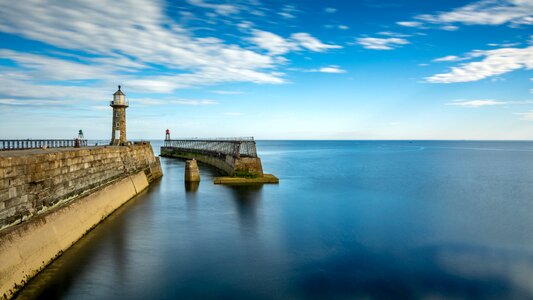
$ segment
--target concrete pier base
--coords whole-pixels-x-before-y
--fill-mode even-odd
[[[239,185],[243,185],[266,184],[279,184],[279,179],[275,176],[271,174],[264,174],[260,177],[242,178],[244,177],[214,177],[214,184]]]
[[[188,182],[199,182],[200,180],[200,175],[197,163],[198,162],[194,159],[190,160],[186,160],[185,172],[185,181]]]

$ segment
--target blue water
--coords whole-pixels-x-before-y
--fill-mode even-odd
[[[254,187],[229,187],[212,184],[214,170],[201,165],[202,180],[197,190],[187,190],[183,182],[184,161],[161,158],[165,176],[141,195],[124,206],[69,250],[32,281],[20,294],[20,298],[97,299],[520,299],[533,298],[533,142],[357,141],[259,141],[258,148],[265,171],[280,177],[280,184]],[[158,154],[160,144],[152,143]]]

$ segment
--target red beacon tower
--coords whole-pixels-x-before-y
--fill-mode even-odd
[[[168,129],[166,129],[165,138],[165,146],[170,146],[170,130]]]

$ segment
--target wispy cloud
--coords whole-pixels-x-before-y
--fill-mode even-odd
[[[437,83],[445,83],[464,82],[477,81],[489,77],[499,75],[520,69],[533,69],[533,46],[523,48],[504,48],[492,50],[478,50],[470,52],[467,57],[471,58],[482,57],[483,59],[479,61],[464,63],[456,67],[452,67],[450,71],[446,73],[437,74],[426,78],[426,82]]]
[[[459,29],[459,27],[454,25],[447,25],[440,27],[440,29],[448,31],[455,31]]]
[[[514,24],[533,24],[533,2],[529,0],[502,0],[498,1],[490,0],[482,0],[450,11],[441,13],[434,15],[420,15],[415,18],[433,23],[462,23],[468,25],[499,25],[507,23]]]
[[[219,103],[213,100],[207,99],[177,99],[171,98],[163,99],[141,98],[134,98],[130,99],[130,103],[131,102],[149,106],[152,105],[187,105],[196,106],[211,105],[215,105]]]
[[[237,91],[221,90],[214,90],[216,91],[212,91],[211,93],[223,95],[238,95],[243,94],[245,93],[241,91]]]
[[[403,38],[405,37],[409,37],[412,35],[395,32],[389,31],[380,31],[382,32],[378,32],[378,34],[393,37]]]
[[[338,66],[333,65],[331,66],[324,67],[314,70],[315,72],[328,73],[336,73],[334,74],[346,73],[347,71],[343,69],[342,69]]]
[[[0,97],[0,105],[19,106],[43,106],[60,105],[64,105],[65,103],[64,101],[54,100],[31,99],[1,99]]]
[[[439,58],[432,60],[435,62],[452,62],[462,60],[463,58],[454,55],[450,55],[448,56],[447,56]]]
[[[243,115],[242,113],[238,112],[227,112],[223,113],[224,115],[229,116],[239,116]]]
[[[224,15],[238,14],[240,10],[238,6],[233,5],[229,4],[214,4],[201,0],[187,0],[188,3],[195,6],[211,9],[217,13],[217,14]]]
[[[258,30],[254,30],[253,35],[250,39],[251,42],[268,51],[270,55],[281,55],[291,51],[305,49],[315,52],[323,52],[329,49],[337,49],[342,47],[337,45],[323,44],[321,41],[307,33],[294,33],[287,39],[270,32]]]
[[[298,45],[309,50],[316,52],[323,52],[329,49],[337,49],[342,48],[342,46],[322,43],[321,41],[307,33],[296,33],[291,35],[291,38],[298,43]]]
[[[516,42],[511,43],[507,42],[503,42],[505,43],[491,43],[487,44],[488,46],[495,47],[503,47],[501,48],[515,47],[520,45],[520,43]]]
[[[334,13],[338,10],[337,9],[329,7],[327,8],[326,8],[323,10],[327,13]]]
[[[258,46],[268,51],[272,55],[279,55],[284,54],[292,50],[295,50],[299,47],[293,42],[280,36],[270,32],[258,30],[254,30],[253,35],[249,40],[254,43]]]
[[[279,15],[284,18],[287,19],[292,19],[296,18],[295,14],[300,11],[297,10],[296,7],[292,5],[284,5],[282,9],[278,14]]]
[[[391,50],[402,45],[410,44],[408,40],[401,38],[382,38],[366,37],[364,38],[358,38],[357,43],[367,49],[378,50]]]
[[[398,24],[398,25],[406,27],[421,27],[423,24],[421,22],[415,21],[401,21],[396,23]]]
[[[70,89],[73,80],[86,80],[92,84],[83,84],[85,89],[92,90],[94,96],[98,96],[98,90],[120,81],[142,92],[168,93],[180,88],[230,82],[283,83],[282,73],[273,70],[280,62],[273,58],[212,37],[197,37],[164,14],[164,8],[160,2],[144,0],[126,0],[121,2],[106,0],[89,2],[78,0],[69,1],[58,5],[44,1],[0,1],[0,31],[80,53],[77,57],[67,57],[64,53],[59,55],[42,52],[38,54],[23,53],[16,51],[2,50],[0,56],[16,63],[16,67],[2,67],[3,79],[0,89],[0,96],[12,97],[22,94],[32,98],[31,93],[22,91],[38,91],[42,94],[51,89],[41,89],[43,80],[52,81],[57,90],[51,93],[57,94]],[[190,4],[211,9],[221,14],[234,14],[238,11],[230,5],[217,5],[198,0],[189,0]],[[142,14],[135,14],[130,11],[142,11]],[[164,71],[156,66],[165,65]],[[17,91],[11,86],[18,86]]]
[[[508,104],[510,102],[489,99],[486,99],[482,100],[454,100],[451,102],[446,103],[446,105],[457,106],[476,108],[487,106],[491,106]]]
[[[186,105],[191,105],[195,106],[202,105],[214,105],[219,103],[213,100],[199,100],[183,99],[179,99],[177,100],[169,100],[168,102],[169,104]]]
[[[347,71],[336,65],[330,65],[325,67],[309,69],[301,68],[291,68],[288,70],[293,71],[294,71],[310,73],[323,73],[338,74],[347,73]]]
[[[515,113],[515,115],[517,115],[521,116],[521,119],[524,120],[529,121],[533,121],[533,110],[529,110],[531,111],[519,113]]]

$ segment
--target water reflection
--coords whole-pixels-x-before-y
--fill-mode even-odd
[[[230,190],[233,196],[233,201],[236,207],[240,222],[241,228],[245,233],[249,232],[253,230],[254,232],[257,225],[257,210],[262,198],[262,194],[263,184],[257,185],[242,185],[226,186],[226,188]]]
[[[200,183],[198,180],[197,182],[191,181],[184,181],[185,191],[187,192],[186,195],[189,196],[189,194],[196,192],[197,192],[199,187]]]
[[[492,250],[490,254],[483,250],[464,246],[454,247],[427,247],[394,255],[372,251],[363,245],[353,242],[349,247],[343,246],[347,251],[316,261],[297,270],[297,289],[309,299],[340,298],[345,297],[367,299],[426,299],[430,298],[441,299],[528,299],[532,296],[531,289],[526,284],[521,287],[513,286],[508,268],[520,264],[498,264],[493,261],[510,254],[503,250]],[[475,262],[479,264],[472,269],[484,269],[476,274],[457,270],[470,267],[457,267],[461,262],[460,258],[468,252],[468,264]],[[510,261],[524,262],[523,258],[514,258]],[[528,268],[521,267],[521,272]],[[524,283],[532,281],[528,278]]]
[[[121,283],[126,280],[129,275],[127,269],[129,256],[127,244],[129,239],[129,220],[120,214],[139,205],[134,199],[125,204],[81,239],[72,246],[57,259],[35,277],[16,295],[14,299],[62,299],[79,284],[84,275],[93,271],[91,265],[96,262],[105,263],[108,269],[118,277],[114,279]],[[101,248],[105,248],[103,253]]]

